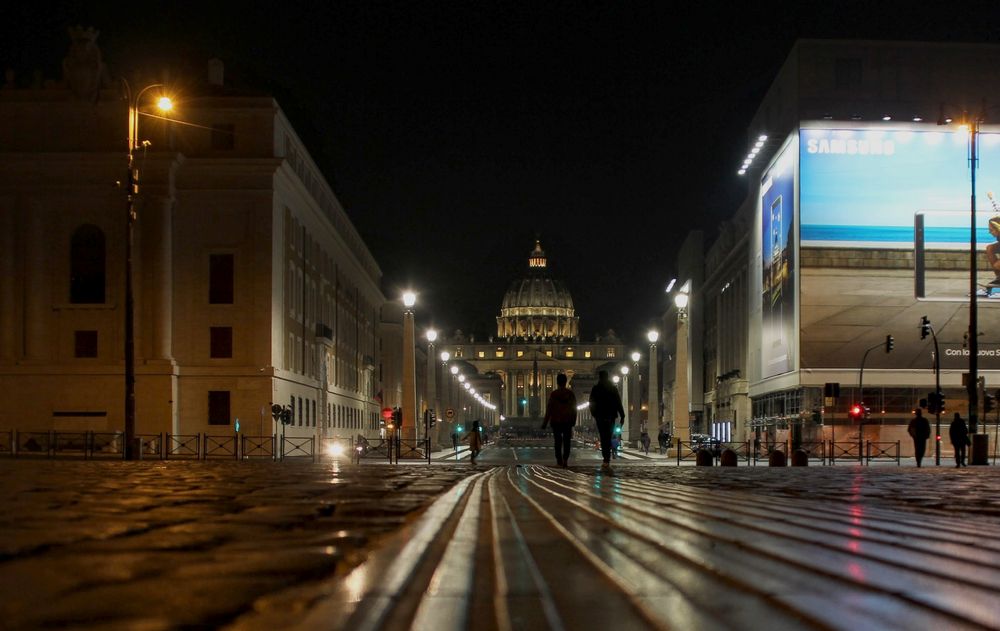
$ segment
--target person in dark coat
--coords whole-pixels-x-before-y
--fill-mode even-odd
[[[649,434],[645,429],[643,429],[640,436],[640,443],[646,455],[648,455],[651,441]]]
[[[602,467],[610,470],[610,463],[612,447],[612,439],[616,417],[620,416],[622,425],[625,419],[625,414],[618,389],[612,383],[606,370],[600,370],[598,383],[594,385],[590,393],[589,402],[590,412],[596,423],[600,438],[603,463]]]
[[[557,388],[550,393],[542,426],[543,430],[550,422],[552,426],[557,464],[561,467],[567,467],[571,448],[572,434],[577,418],[577,402],[574,392],[567,388],[567,375],[560,373],[557,377]]]
[[[931,432],[929,421],[922,415],[922,410],[917,407],[914,418],[909,423],[907,431],[912,438],[914,443],[914,451],[917,467],[920,467],[926,448],[926,444]]]
[[[960,467],[967,466],[966,459],[966,450],[970,440],[967,425],[960,415],[957,411],[949,428],[949,437],[954,449],[954,454],[956,462],[956,467]]]
[[[667,452],[669,441],[669,436],[664,427],[661,426],[658,433],[658,441],[661,455]]]

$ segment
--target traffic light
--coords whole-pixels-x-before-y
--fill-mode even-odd
[[[858,404],[853,404],[849,410],[849,416],[852,421],[861,422],[864,418],[864,409],[862,405]]]
[[[429,427],[435,427],[436,423],[436,414],[435,410],[431,409],[428,410],[429,418]]]
[[[621,434],[622,430],[622,426],[620,425],[616,425],[614,431],[615,434]]]
[[[927,409],[929,413],[936,414],[944,412],[944,394],[940,392],[932,392],[928,394],[927,401]]]
[[[984,414],[990,412],[994,407],[995,400],[993,395],[986,393],[984,395],[983,408]]]
[[[921,333],[921,339],[925,339],[931,332],[931,328],[930,321],[926,315],[922,316],[920,325]]]
[[[278,404],[273,404],[271,408],[272,416],[277,421],[281,416],[283,411],[283,407]]]
[[[885,352],[890,353],[894,350],[894,339],[891,334],[886,336],[885,345]]]
[[[290,407],[282,409],[281,414],[281,422],[286,425],[292,424],[292,411]]]

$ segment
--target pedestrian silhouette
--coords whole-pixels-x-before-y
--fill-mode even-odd
[[[482,438],[479,421],[474,421],[470,431],[463,440],[467,440],[469,444],[471,456],[470,461],[474,465],[478,456],[482,449]]]
[[[651,441],[650,437],[647,431],[643,430],[640,436],[640,443],[646,455],[648,455]]]
[[[590,393],[589,404],[591,414],[595,421],[599,434],[603,461],[602,468],[609,471],[612,452],[612,440],[616,417],[620,416],[622,425],[624,423],[625,415],[618,389],[611,383],[607,370],[600,370],[598,374],[598,381],[593,387]]]
[[[658,441],[661,455],[667,452],[669,440],[669,436],[664,427],[660,427],[658,434]]]
[[[567,375],[560,373],[557,377],[557,388],[550,393],[547,404],[545,416],[541,428],[545,429],[547,424],[551,423],[552,427],[557,465],[561,467],[567,467],[571,448],[572,434],[577,418],[577,404],[575,394],[567,388]]]
[[[957,467],[967,466],[966,459],[966,449],[970,442],[968,429],[966,423],[957,411],[949,428],[949,437],[954,449],[954,453]]]
[[[917,407],[914,418],[910,422],[908,426],[908,434],[912,437],[914,445],[914,453],[916,460],[917,467],[921,467],[922,460],[924,456],[926,448],[926,443],[931,433],[929,421],[922,415],[922,410]]]

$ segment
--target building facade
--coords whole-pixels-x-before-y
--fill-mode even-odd
[[[633,363],[625,354],[625,347],[612,330],[590,342],[581,342],[579,332],[579,322],[569,290],[563,282],[551,275],[548,258],[538,241],[528,256],[528,265],[525,276],[513,281],[501,302],[500,314],[497,318],[497,335],[478,341],[459,332],[437,343],[438,350],[448,352],[450,356],[447,377],[451,365],[461,366],[460,372],[494,384],[491,402],[495,403],[507,426],[521,430],[537,427],[544,412],[544,405],[549,392],[556,387],[556,375],[565,373],[579,400],[583,403],[596,380],[598,369],[617,371],[620,366]],[[590,419],[585,408],[580,412],[582,420]]]
[[[175,122],[145,115],[149,103],[139,100],[138,135],[144,146],[135,154],[140,175],[134,255],[137,434],[232,433],[238,419],[243,433],[266,435],[276,431],[299,436],[377,434],[380,426],[378,392],[394,390],[395,376],[383,372],[381,271],[278,104],[268,96],[241,93],[225,86],[220,62],[210,63],[209,82],[176,97]],[[0,386],[9,403],[0,413],[0,427],[26,430],[115,431],[123,429],[124,363],[125,190],[114,183],[125,181],[129,104],[115,81],[93,87],[70,75],[41,87],[0,90],[0,274]],[[271,417],[273,403],[292,408],[293,424],[279,428]]]
[[[756,438],[801,441],[866,437],[909,444],[904,428],[914,410],[940,380],[948,412],[969,413],[963,374],[969,371],[970,283],[975,283],[979,369],[978,400],[998,386],[1000,314],[991,284],[996,277],[985,250],[998,240],[989,223],[1000,211],[989,195],[1000,172],[1000,116],[985,104],[997,102],[1000,47],[991,45],[809,40],[797,42],[749,126],[747,159],[735,169],[748,181],[748,198],[706,251],[699,278],[689,272],[691,315],[704,325],[704,335],[689,361],[692,371],[704,375],[704,430],[741,441]],[[857,403],[868,409],[863,424],[847,419],[847,409]],[[936,358],[933,338],[919,335],[923,316],[931,321],[940,351]],[[976,142],[978,190],[969,174],[971,140]],[[973,215],[977,224],[975,248],[969,238]]]

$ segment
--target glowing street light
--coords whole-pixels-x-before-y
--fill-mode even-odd
[[[134,245],[134,229],[136,221],[135,201],[139,193],[139,169],[135,161],[135,151],[150,146],[148,141],[139,141],[138,126],[141,98],[147,91],[164,87],[163,84],[150,84],[133,95],[129,83],[122,78],[128,109],[127,181],[126,198],[126,240],[125,245],[124,348],[125,362],[124,373],[125,387],[124,442],[123,451],[126,460],[136,459],[139,455],[139,447],[135,442],[135,356],[133,255]],[[162,94],[156,102],[163,112],[173,109],[172,100]]]
[[[655,330],[649,330],[647,336],[650,346],[649,357],[648,396],[647,431],[652,433],[654,429],[659,433],[660,420],[659,411],[659,397],[658,370],[656,350],[656,345],[659,336],[659,332]]]
[[[416,302],[416,294],[409,290],[402,293],[402,301],[404,306],[403,349],[403,388],[401,437],[417,440],[416,414],[417,404],[416,396],[415,339],[414,307]]]

